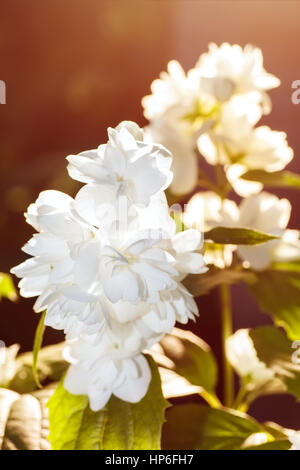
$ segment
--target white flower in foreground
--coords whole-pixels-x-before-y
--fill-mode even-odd
[[[237,373],[248,382],[250,382],[260,386],[269,381],[274,377],[274,372],[266,366],[266,364],[259,360],[251,338],[249,335],[249,330],[245,329],[240,329],[227,339],[226,346],[226,354],[231,364]]]
[[[292,444],[290,450],[300,450],[300,431],[295,431],[289,435],[289,439]]]
[[[120,301],[113,304],[103,297],[88,295],[73,286],[51,294],[45,297],[44,303],[40,300],[40,311],[47,309],[45,324],[53,328],[64,330],[69,340],[84,334],[90,336],[92,341],[94,337],[104,337],[108,333],[116,333],[120,324],[130,340],[136,341],[142,350],[149,344],[160,340],[162,335],[172,330],[177,321],[184,324],[198,316],[198,309],[192,295],[178,282],[176,290],[161,293],[159,301],[153,304],[145,302],[140,302],[136,304],[124,301]]]
[[[67,285],[71,282],[73,278],[74,260],[73,251],[78,251],[80,246],[84,246],[88,241],[93,239],[94,235],[94,227],[89,226],[81,220],[74,210],[73,199],[65,194],[58,191],[45,191],[40,194],[35,204],[31,204],[25,216],[27,222],[40,232],[32,237],[21,249],[32,257],[11,270],[12,273],[19,277],[23,278],[19,284],[21,295],[25,297],[37,296],[41,294],[50,286],[57,286],[58,284]]]
[[[95,150],[86,151],[76,155],[71,155],[66,158],[69,162],[68,169],[70,177],[81,182],[99,185],[99,201],[102,197],[102,203],[111,203],[113,199],[123,195],[127,197],[130,202],[145,206],[149,204],[151,196],[166,189],[172,180],[172,174],[169,169],[171,165],[171,155],[165,148],[158,144],[145,143],[143,132],[134,122],[122,122],[115,129],[109,128],[108,133],[109,139],[107,144],[101,145]]]
[[[141,354],[132,355],[132,351],[128,352],[124,351],[124,346],[117,341],[108,344],[107,340],[105,346],[91,345],[79,339],[67,343],[65,357],[71,364],[66,376],[64,383],[65,388],[71,393],[77,395],[85,394],[89,396],[91,410],[98,411],[104,407],[112,395],[128,402],[135,403],[141,400],[145,395],[151,380],[151,372],[147,359]]]
[[[38,312],[48,309],[44,323],[55,328],[62,329],[72,338],[82,333],[94,334],[113,318],[128,320],[125,312],[131,312],[131,319],[135,319],[141,324],[140,317],[152,318],[148,325],[153,325],[155,335],[168,331],[174,326],[176,320],[186,322],[187,317],[192,318],[197,310],[188,295],[178,282],[190,272],[200,273],[206,270],[202,254],[196,252],[203,246],[200,231],[190,229],[176,235],[175,223],[168,214],[164,198],[154,201],[154,212],[149,205],[146,209],[140,209],[137,216],[136,231],[119,231],[112,227],[102,229],[88,223],[76,211],[76,201],[61,193],[49,190],[40,195],[35,205],[30,206],[27,220],[41,230],[22,249],[33,257],[11,270],[22,279],[19,285],[23,296],[39,296],[33,309]],[[160,239],[156,230],[152,233],[149,226],[154,228],[158,220],[163,235]],[[92,191],[89,203],[90,209],[95,202]],[[151,214],[157,218],[152,223]],[[125,311],[122,315],[122,307]]]
[[[283,235],[290,218],[291,206],[287,199],[280,199],[273,195],[266,192],[261,193],[243,200],[239,207],[240,213],[238,223],[239,226],[258,230],[258,231],[280,237]],[[255,270],[263,270],[269,267],[274,258],[274,253],[280,244],[280,240],[272,240],[256,246],[239,245],[237,249],[237,254],[244,260]]]
[[[260,49],[249,44],[243,48],[237,44],[231,45],[228,43],[224,43],[219,46],[210,42],[208,52],[201,55],[196,65],[202,76],[210,78],[226,78],[231,84],[234,93],[244,94],[247,93],[255,93],[260,94],[265,103],[266,112],[270,106],[265,91],[280,86],[280,80],[273,75],[266,72],[263,66],[263,57]]]
[[[192,229],[176,234],[176,223],[170,215],[164,190],[171,181],[169,168],[170,154],[160,145],[144,143],[142,130],[133,123],[126,122],[109,131],[109,142],[97,150],[69,157],[69,172],[71,176],[86,183],[73,198],[57,191],[42,191],[35,204],[29,206],[26,219],[38,232],[22,249],[32,257],[14,268],[12,272],[20,278],[21,294],[28,297],[38,296],[34,306],[36,312],[46,311],[45,324],[65,332],[70,343],[72,363],[65,382],[67,388],[72,394],[88,393],[92,409],[97,410],[103,407],[112,394],[132,403],[138,401],[146,394],[151,376],[148,363],[141,354],[174,328],[176,321],[186,323],[199,313],[193,298],[180,282],[190,273],[202,273],[207,270],[201,251],[203,242],[199,230]]]
[[[197,193],[192,197],[186,206],[183,218],[184,224],[188,227],[194,227],[203,232],[205,232],[217,226],[225,226],[230,227],[236,225],[239,217],[239,211],[235,202],[227,199],[223,200],[215,193],[211,191]],[[228,245],[218,246],[207,243],[205,247],[204,259],[207,264],[212,264],[222,269],[227,266],[230,266],[232,261],[232,254],[236,247],[232,245]]]
[[[142,301],[146,301],[152,303],[159,300],[159,293],[166,290],[171,290],[175,289],[177,285],[174,279],[180,273],[173,267],[175,260],[170,253],[159,248],[159,240],[145,239],[141,238],[132,242],[125,240],[113,240],[108,244],[103,247],[101,254],[101,269],[102,280],[104,291],[108,299],[113,303],[123,300],[135,303]]]

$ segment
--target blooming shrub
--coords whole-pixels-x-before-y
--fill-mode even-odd
[[[287,199],[280,199],[267,191],[269,186],[300,188],[300,176],[284,170],[294,156],[285,134],[257,124],[261,117],[272,110],[268,90],[279,86],[280,80],[264,70],[261,50],[249,45],[243,48],[225,43],[219,46],[210,43],[208,52],[201,55],[195,66],[186,73],[178,62],[172,61],[151,87],[152,94],[143,98],[144,113],[150,123],[143,129],[127,120],[108,130],[108,141],[95,149],[67,157],[69,176],[84,184],[74,198],[58,191],[43,191],[24,216],[36,232],[22,249],[29,257],[10,271],[20,278],[20,294],[25,297],[37,297],[33,309],[42,316],[36,334],[32,358],[33,370],[28,370],[28,356],[10,359],[11,374],[1,383],[13,393],[35,393],[36,388],[50,381],[61,380],[49,402],[50,440],[53,449],[158,449],[162,447],[169,449],[299,449],[298,433],[271,423],[258,423],[247,414],[250,404],[261,395],[288,392],[300,400],[300,364],[292,360],[293,342],[300,339],[300,232],[288,228],[292,206]],[[219,290],[224,363],[224,398],[216,395],[218,369],[211,347],[191,333],[174,329],[176,322],[184,324],[197,319],[198,311],[194,298],[213,289]],[[230,285],[239,282],[246,284],[262,310],[271,316],[275,325],[232,331]],[[44,358],[40,347],[45,326],[65,331],[63,357],[52,349]],[[166,399],[199,394],[207,404],[191,402],[169,406]],[[240,390],[234,394],[234,370],[240,379]],[[241,200],[239,204],[230,199],[235,192]],[[183,197],[188,201],[184,208],[180,205]]]

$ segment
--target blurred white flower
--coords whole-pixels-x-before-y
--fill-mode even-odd
[[[150,124],[146,127],[147,141],[159,142],[171,151],[173,155],[172,171],[175,177],[169,189],[175,194],[185,194],[191,192],[197,184],[197,167],[196,142],[198,134],[213,126],[220,113],[221,101],[229,94],[225,83],[223,91],[222,78],[218,84],[204,78],[203,82],[196,69],[190,69],[186,75],[178,61],[171,61],[168,65],[168,71],[161,73],[160,79],[155,79],[151,86],[152,95],[144,97],[142,101],[145,116],[150,120]]]
[[[296,432],[292,432],[289,436],[289,439],[292,444],[290,450],[300,450],[300,431],[294,431]]]
[[[174,176],[170,189],[174,194],[185,194],[191,192],[197,184],[198,164],[196,152],[196,139],[197,133],[212,126],[219,112],[219,106],[216,98],[204,90],[201,86],[201,80],[193,68],[186,75],[179,63],[171,60],[168,65],[168,72],[161,72],[161,78],[154,81],[151,86],[152,94],[143,98],[142,102],[145,116],[150,120],[150,124],[146,127],[146,140],[152,142],[159,142],[172,152],[173,157],[172,168]]]
[[[215,193],[211,191],[207,191],[197,193],[193,196],[185,207],[183,218],[184,224],[188,227],[193,227],[197,229],[201,232],[205,232],[217,226],[231,227],[236,225],[239,217],[239,211],[235,202],[227,199],[223,200]],[[219,245],[206,243],[204,257],[205,263],[209,265],[212,264],[222,269],[232,264],[232,253],[237,247],[233,245]]]
[[[167,72],[161,72],[160,78],[153,81],[151,85],[151,90],[152,94],[144,97],[142,100],[142,104],[144,108],[144,116],[150,120],[163,115],[168,111],[173,109],[179,106],[183,110],[182,115],[184,115],[184,110],[189,110],[189,108],[197,96],[197,89],[191,79],[186,74],[178,61],[172,60],[167,64]]]
[[[218,163],[225,165],[227,177],[236,192],[243,197],[259,192],[263,187],[262,183],[249,181],[241,179],[241,175],[249,170],[260,169],[270,172],[282,170],[293,158],[293,151],[288,145],[286,139],[286,134],[283,132],[272,131],[268,126],[262,126],[254,128],[245,115],[238,116],[225,113],[222,117],[220,123],[214,128],[212,132],[201,135],[198,140],[198,147],[200,152],[209,163],[214,165]]]
[[[243,200],[239,206],[240,216],[239,214],[238,225],[241,227],[251,228],[269,234],[280,237],[283,235],[290,218],[291,206],[287,199],[280,199],[269,193],[263,192]],[[249,266],[255,270],[263,270],[269,267],[274,258],[274,252],[280,243],[280,240],[272,240],[256,246],[239,245],[237,249],[238,256],[247,262]]]
[[[300,232],[297,230],[286,229],[284,232],[279,242],[274,249],[272,256],[273,262],[289,262],[297,260],[300,260]]]
[[[173,157],[171,169],[174,175],[173,179],[170,186],[170,191],[174,194],[187,194],[193,191],[197,184],[198,174],[198,160],[193,139],[187,134],[185,126],[181,122],[176,123],[160,118],[156,118],[150,125],[145,128],[145,140],[148,141],[160,142],[164,146],[172,153]]]
[[[252,195],[258,194],[263,188],[263,184],[259,182],[246,180],[241,177],[248,170],[245,166],[241,164],[234,164],[226,167],[226,174],[227,178],[235,192],[242,197],[248,197]]]
[[[195,151],[198,138],[198,147],[210,163],[216,164],[216,159],[207,154],[211,151],[207,147],[212,145],[204,139],[211,134],[216,135],[219,126],[223,127],[223,138],[229,141],[232,133],[228,136],[225,128],[221,123],[231,126],[234,136],[237,131],[236,119],[241,116],[241,110],[248,123],[255,124],[264,112],[270,108],[268,97],[265,91],[279,85],[279,80],[264,70],[262,62],[262,55],[260,49],[248,45],[243,50],[240,46],[224,43],[219,48],[214,44],[210,44],[209,52],[201,55],[197,64],[186,73],[178,62],[174,60],[168,63],[167,72],[162,72],[159,79],[154,80],[151,86],[152,94],[143,98],[142,102],[145,117],[149,119],[150,123],[147,129],[148,140],[161,143],[172,152],[174,158],[172,168],[174,175],[174,181],[169,190],[176,194],[185,194],[192,191],[197,184],[197,161]],[[218,163],[222,158],[218,154]]]
[[[270,104],[265,91],[280,86],[280,80],[273,75],[266,72],[263,66],[263,57],[260,49],[249,44],[243,48],[237,44],[231,45],[228,43],[224,43],[219,46],[210,42],[208,52],[201,55],[196,65],[196,67],[204,77],[220,79],[220,78],[227,79],[228,83],[231,83],[232,92],[240,94],[252,93],[256,93],[264,103],[266,112],[270,110]]]
[[[255,270],[263,270],[268,268],[272,262],[281,261],[289,262],[300,259],[300,248],[299,231],[286,229],[290,218],[291,206],[287,199],[280,199],[270,193],[264,192],[244,199],[238,207],[234,201],[226,199],[222,200],[215,192],[207,191],[195,194],[186,205],[183,217],[185,226],[192,227],[205,232],[217,226],[232,227],[242,227],[252,229],[279,237],[280,238],[258,245],[218,245],[206,243],[204,258],[206,264],[214,264],[221,269],[232,264],[232,255],[234,251],[245,263],[245,267],[250,267]]]
[[[226,352],[228,359],[238,375],[245,379],[247,383],[251,383],[260,386],[269,381],[274,377],[274,372],[266,366],[266,364],[259,360],[253,344],[253,342],[249,335],[249,330],[245,329],[240,329],[227,339],[226,346]]]
[[[217,226],[227,226],[229,227],[237,224],[239,213],[238,207],[234,201],[226,199],[222,200],[221,197],[212,191],[203,191],[195,194],[189,201],[185,207],[184,216],[184,222],[187,227],[192,227],[196,228],[202,232],[207,231]]]

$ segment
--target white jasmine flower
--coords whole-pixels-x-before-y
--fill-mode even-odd
[[[85,246],[85,244],[94,237],[94,228],[84,223],[76,213],[73,206],[74,200],[65,194],[57,191],[44,191],[39,196],[35,204],[29,206],[28,211],[25,215],[27,222],[32,225],[35,229],[41,232],[33,236],[24,246],[21,250],[34,257],[27,260],[11,270],[12,273],[19,277],[23,278],[19,284],[21,296],[30,297],[40,295],[47,288],[52,285],[72,283],[74,264],[73,250],[78,251],[80,246]]]
[[[189,227],[194,227],[203,232],[207,231],[217,226],[232,226],[236,224],[238,220],[239,214],[238,208],[235,202],[227,199],[222,200],[221,197],[212,191],[203,191],[195,194],[189,201],[185,208],[184,215],[184,224]]]
[[[171,330],[177,320],[185,321],[194,316],[188,312],[195,311],[195,307],[178,282],[190,272],[206,272],[203,257],[197,250],[202,246],[201,234],[195,230],[188,230],[182,233],[176,234],[175,223],[165,211],[166,207],[162,204],[163,211],[161,227],[168,238],[155,238],[145,230],[146,224],[152,226],[152,219],[144,220],[140,217],[143,230],[134,232],[118,231],[113,227],[108,231],[88,224],[76,213],[74,200],[68,199],[69,207],[62,212],[50,204],[53,199],[53,192],[41,194],[36,203],[29,208],[34,215],[35,226],[48,231],[35,235],[25,247],[24,251],[34,256],[11,271],[24,279],[20,281],[21,295],[32,296],[39,295],[34,307],[37,312],[47,309],[45,323],[54,328],[63,329],[69,338],[83,333],[92,334],[103,330],[105,322],[110,323],[110,318],[117,318],[121,322],[122,309],[131,310],[133,318],[139,319],[144,316],[144,324],[151,317],[156,335]],[[63,231],[64,216],[68,227],[66,235]],[[154,204],[156,210],[158,202],[165,202],[164,198],[160,197]],[[160,224],[159,211],[154,210],[154,214]],[[150,205],[145,211],[149,216],[152,210]],[[55,194],[58,202],[62,194]],[[94,205],[94,200],[90,198],[90,207]],[[47,206],[47,194],[51,198]]]
[[[20,281],[21,295],[32,296],[40,295],[33,308],[38,312],[47,309],[45,324],[63,330],[72,337],[84,332],[91,334],[103,329],[104,322],[118,315],[115,310],[123,310],[118,301],[131,302],[132,315],[138,318],[143,314],[147,317],[157,315],[157,323],[161,324],[160,333],[173,327],[176,320],[182,316],[184,323],[189,310],[187,298],[178,283],[188,272],[205,272],[203,256],[196,251],[202,246],[201,234],[195,230],[188,230],[182,233],[175,234],[175,225],[168,214],[162,230],[169,229],[168,238],[152,238],[146,230],[133,232],[114,232],[112,227],[109,232],[90,225],[78,216],[74,208],[74,202],[70,197],[68,213],[66,208],[62,215],[58,208],[49,205],[54,196],[50,191],[50,201],[47,207],[47,193],[42,193],[35,204],[29,210],[36,215],[34,221],[38,228],[50,231],[36,234],[23,249],[33,257],[12,270],[14,274],[24,278]],[[164,306],[172,290],[179,302],[171,300],[165,313]],[[176,316],[174,304],[183,303],[184,311]],[[68,239],[63,231],[63,216],[71,230],[67,231]],[[147,308],[142,306],[146,303],[157,305]],[[151,215],[151,206],[145,211]],[[58,218],[61,222],[61,229],[57,223]],[[170,311],[167,324],[165,318]],[[89,205],[93,205],[92,198]],[[147,223],[151,225],[151,218]],[[59,199],[61,195],[55,195]]]
[[[206,270],[202,255],[197,252],[202,246],[202,238],[198,231],[185,231],[181,234],[176,234],[176,224],[169,214],[165,196],[160,195],[155,197],[147,208],[138,210],[136,214],[134,230],[124,230],[118,226],[113,225],[107,230],[98,232],[101,245],[100,268],[103,288],[108,299],[114,303],[122,300],[135,303],[140,301],[155,302],[159,300],[159,293],[166,290],[175,289],[177,285],[177,278],[189,272],[201,273]],[[87,201],[84,206],[89,206],[91,212],[98,202],[94,200],[94,193],[90,192],[90,188],[86,188]],[[91,222],[100,226],[101,222],[92,217]],[[78,272],[84,274],[85,270],[82,266],[78,266]],[[90,255],[93,260],[97,259],[97,251]],[[76,205],[79,211],[83,216],[84,210]],[[83,251],[82,262],[86,262],[86,256]],[[95,250],[97,250],[97,244],[94,244]],[[85,282],[83,278],[81,284]]]
[[[145,117],[151,120],[156,117],[161,116],[171,109],[180,105],[184,109],[188,109],[195,95],[195,91],[193,88],[192,83],[187,76],[178,61],[173,60],[168,63],[167,72],[161,72],[160,78],[153,81],[151,85],[151,90],[152,94],[143,98],[142,103],[144,110]]]
[[[292,432],[289,436],[289,439],[292,445],[290,449],[291,450],[300,450],[300,431],[294,431],[296,432]]]
[[[270,172],[282,170],[293,158],[293,151],[287,144],[286,137],[286,133],[271,130],[268,126],[262,126],[249,130],[248,134],[243,136],[239,141],[231,139],[228,141],[227,150],[231,163],[241,163],[248,169],[264,169]]]
[[[167,72],[162,72],[159,79],[154,80],[151,86],[152,94],[143,98],[142,102],[145,116],[151,121],[147,131],[149,138],[160,142],[173,152],[174,159],[172,169],[174,173],[174,180],[170,190],[176,194],[185,194],[193,190],[197,183],[197,164],[195,149],[198,137],[202,137],[198,142],[198,147],[208,161],[212,163],[206,147],[213,146],[204,139],[207,135],[219,133],[218,128],[223,120],[224,124],[236,121],[242,111],[249,124],[255,124],[264,112],[268,112],[271,104],[265,91],[279,85],[279,80],[264,70],[261,50],[248,45],[243,49],[237,45],[231,45],[224,43],[220,47],[210,43],[209,52],[201,55],[195,67],[191,69],[186,73],[177,61],[168,62]],[[227,142],[230,138],[224,129],[223,135]],[[236,124],[233,130],[233,136],[238,131]],[[217,162],[222,163],[220,154]],[[212,164],[216,164],[216,156]],[[237,143],[241,139],[236,138]]]
[[[159,292],[170,289],[176,289],[176,283],[172,277],[178,276],[178,271],[172,266],[176,260],[167,252],[158,247],[159,240],[143,239],[142,238],[134,242],[128,243],[128,240],[115,240],[103,247],[101,257],[101,263],[104,291],[108,299],[114,303],[120,300],[123,300],[135,303],[145,300],[149,302],[154,302],[159,300]]]
[[[191,192],[197,184],[197,157],[195,151],[197,134],[212,126],[219,112],[219,104],[216,97],[211,94],[208,85],[202,87],[201,78],[193,68],[186,75],[179,63],[172,60],[168,65],[168,72],[162,72],[160,78],[154,81],[151,86],[152,95],[144,97],[142,101],[145,116],[150,120],[150,125],[146,127],[147,140],[159,142],[171,151],[173,156],[172,170],[174,174],[174,179],[170,189],[175,194],[185,194]]]
[[[272,256],[273,261],[282,262],[289,262],[294,261],[300,259],[300,232],[297,230],[286,229],[284,232],[279,242],[274,249]]]
[[[71,345],[74,359],[66,380],[66,387],[73,393],[85,393],[89,395],[92,409],[101,409],[112,394],[131,402],[139,401],[147,391],[150,379],[150,369],[141,352],[150,347],[172,329],[177,321],[184,323],[198,315],[197,304],[181,283],[187,273],[201,273],[206,271],[203,256],[200,252],[203,243],[201,233],[193,228],[176,234],[176,224],[170,215],[164,190],[170,182],[169,173],[169,155],[160,145],[143,143],[142,131],[133,123],[123,123],[115,130],[109,130],[109,142],[92,153],[69,157],[69,171],[72,176],[86,183],[80,190],[74,199],[58,191],[44,191],[28,209],[26,220],[38,231],[23,249],[31,258],[12,269],[13,273],[22,278],[20,282],[21,294],[27,296],[38,296],[34,306],[36,313],[46,310],[45,325],[64,330]]]
[[[266,192],[261,193],[243,200],[239,207],[240,213],[238,223],[239,227],[245,227],[255,229],[259,231],[280,237],[282,236],[290,218],[291,206],[287,199],[279,199],[275,196]],[[252,246],[246,246],[239,245],[237,249],[237,254],[251,266],[255,270],[264,270],[270,265],[273,259],[273,254],[280,242],[279,240],[272,240],[260,245]]]
[[[148,205],[152,195],[167,188],[171,182],[172,174],[169,170],[171,163],[171,154],[161,145],[144,142],[143,130],[132,122],[122,122],[115,129],[109,128],[108,133],[109,139],[106,145],[101,145],[95,150],[83,152],[78,155],[70,155],[67,159],[69,163],[68,167],[69,175],[74,179],[86,183],[91,183],[100,185],[98,197],[104,203],[111,202],[119,196],[125,195],[131,201],[138,205]]]
[[[181,122],[175,123],[159,118],[158,118],[152,122],[145,129],[146,140],[155,141],[159,142],[171,152],[173,156],[171,169],[174,175],[174,177],[170,186],[170,191],[174,194],[180,195],[189,193],[193,191],[197,184],[198,172],[198,159],[194,147],[195,147],[193,139],[187,134],[185,126]]]
[[[220,79],[221,78],[226,79],[233,92],[238,94],[255,93],[260,94],[265,103],[265,111],[270,111],[270,104],[265,91],[280,86],[280,80],[273,75],[266,72],[263,66],[263,57],[260,49],[249,44],[243,48],[237,44],[231,45],[225,42],[219,46],[210,42],[208,52],[201,55],[196,65],[196,67],[203,77]]]
[[[242,176],[247,170],[245,166],[241,164],[234,164],[226,167],[226,174],[227,178],[235,192],[242,197],[246,197],[245,198],[258,193],[263,189],[263,184],[259,182],[253,181],[249,181],[242,178]]]
[[[198,193],[192,197],[185,209],[184,216],[184,222],[187,227],[195,227],[205,232],[217,226],[234,227],[244,227],[280,237],[262,244],[253,246],[247,245],[233,245],[217,246],[207,243],[204,258],[206,264],[213,264],[221,268],[231,265],[234,250],[240,258],[245,261],[245,266],[250,267],[255,270],[263,270],[268,268],[273,261],[292,261],[300,258],[300,244],[298,231],[285,229],[290,219],[291,205],[287,199],[279,199],[274,195],[264,192],[244,199],[238,208],[235,202],[227,199],[223,200],[215,193],[209,191]]]
[[[286,134],[283,132],[272,131],[268,126],[262,126],[253,128],[247,117],[243,116],[231,118],[226,114],[217,127],[209,134],[205,134],[199,137],[198,142],[198,147],[200,152],[210,164],[214,164],[221,163],[225,166],[227,177],[235,190],[239,195],[245,197],[258,192],[262,189],[263,185],[258,182],[248,181],[241,179],[241,175],[249,170],[256,169],[262,169],[270,172],[282,170],[293,158],[293,151],[288,145],[286,139]]]
[[[190,200],[186,206],[183,218],[184,224],[188,227],[196,227],[200,232],[205,232],[217,226],[236,226],[239,216],[239,211],[235,202],[227,199],[223,200],[215,193],[210,191],[196,193]],[[204,259],[206,264],[213,264],[221,269],[231,265],[233,251],[237,248],[233,245],[219,245],[207,243],[205,247]]]
[[[259,360],[251,338],[249,335],[249,330],[245,329],[240,329],[227,339],[226,346],[226,353],[229,360],[235,371],[249,383],[253,383],[258,386],[260,386],[269,381],[274,377],[274,372],[266,366],[266,364]]]
[[[89,296],[78,289],[69,287],[45,299],[45,303],[40,305],[40,310],[47,309],[45,324],[53,328],[64,330],[68,339],[76,338],[82,334],[99,337],[115,331],[120,324],[126,329],[128,338],[135,338],[141,345],[141,351],[145,346],[145,341],[159,341],[162,335],[172,330],[176,321],[184,324],[198,316],[198,309],[192,295],[178,282],[176,290],[162,292],[158,301],[153,304],[145,302],[133,303],[124,301],[120,301],[113,304],[104,297]]]
[[[63,329],[70,339],[84,333],[91,335],[105,331],[105,325],[115,319],[120,322],[135,321],[140,331],[147,331],[147,336],[156,337],[171,329],[177,320],[185,322],[198,311],[188,293],[180,286],[179,281],[189,272],[205,272],[203,256],[195,251],[201,248],[202,241],[199,231],[188,231],[176,235],[176,225],[169,215],[165,196],[161,194],[152,198],[151,204],[135,213],[136,221],[132,226],[134,230],[126,231],[126,225],[119,230],[117,225],[101,227],[101,219],[95,209],[100,206],[97,185],[86,185],[74,200],[68,196],[55,191],[42,192],[36,203],[31,205],[26,216],[28,222],[42,232],[34,236],[22,249],[33,257],[12,270],[17,276],[24,278],[20,282],[21,294],[25,296],[39,296],[33,309],[38,312],[47,310],[45,324],[58,329]],[[136,334],[136,328],[131,334]]]
[[[141,354],[132,355],[131,351],[124,351],[124,346],[119,339],[101,344],[93,345],[89,344],[83,340],[78,339],[66,344],[65,358],[71,362],[71,366],[68,370],[64,383],[65,388],[71,393],[77,395],[85,394],[89,396],[91,410],[98,411],[104,407],[112,395],[128,402],[135,403],[141,400],[146,395],[151,378],[151,372],[147,359]]]

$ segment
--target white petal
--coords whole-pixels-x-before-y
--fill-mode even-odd
[[[104,290],[109,300],[114,303],[122,299],[134,303],[138,301],[141,297],[141,290],[140,283],[137,276],[131,269],[127,268],[121,268],[116,270],[112,273],[110,277],[106,278],[103,282]]]
[[[139,370],[139,376],[135,379],[131,379],[127,377],[122,385],[118,388],[114,388],[113,393],[114,395],[123,400],[132,403],[136,403],[140,401],[146,394],[151,380],[151,373],[150,368],[148,362],[144,356],[140,355],[134,360]]]
[[[177,233],[172,239],[172,243],[173,247],[177,253],[182,253],[196,250],[201,248],[203,243],[201,234],[198,230],[194,229],[190,229],[182,232]]]

